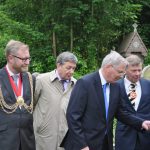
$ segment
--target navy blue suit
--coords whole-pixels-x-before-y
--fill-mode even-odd
[[[121,122],[118,122],[116,130],[116,150],[135,150],[135,148],[139,150],[149,150],[150,148],[150,132],[145,132],[147,131],[142,132],[138,132],[138,131],[126,125]],[[143,79],[140,80],[141,90],[141,97],[139,105],[137,111],[135,111],[135,110],[131,104],[126,93],[124,82],[124,80],[123,79],[118,82],[120,86],[121,90],[121,96],[126,104],[126,106],[127,110],[135,115],[135,116],[140,117],[146,120],[150,120],[150,81]]]
[[[35,141],[33,127],[33,117],[26,109],[22,108],[23,109],[17,108],[17,110],[16,111],[10,114],[7,113],[3,111],[2,107],[0,105],[0,149],[3,150],[20,150],[20,147],[21,149],[22,150],[35,150]],[[9,81],[8,75],[5,69],[6,68],[4,68],[0,70],[0,86],[5,102],[10,105],[16,103],[16,99],[12,88]],[[23,97],[25,101],[25,103],[29,105],[31,102],[31,93],[29,79],[27,73],[23,73],[22,75],[23,89]]]
[[[82,78],[78,80],[72,92],[67,111],[67,118],[69,129],[69,131],[64,143],[64,146],[66,150],[80,150],[85,147],[89,145],[90,150],[101,150],[104,138],[107,131],[108,144],[109,150],[113,150],[113,140],[112,142],[113,136],[112,129],[114,116],[117,114],[117,117],[122,119],[124,122],[128,122],[128,124],[135,126],[139,129],[140,129],[142,121],[143,120],[138,120],[134,119],[134,117],[129,115],[127,111],[123,111],[123,106],[121,110],[117,108],[121,108],[120,101],[121,103],[120,94],[120,89],[117,83],[110,84],[110,95],[109,106],[108,119],[106,122],[105,112],[105,108],[103,92],[100,77],[99,72],[94,72],[94,73],[87,75]]]

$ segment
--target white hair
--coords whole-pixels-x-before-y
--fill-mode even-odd
[[[122,63],[127,65],[128,63],[126,59],[117,52],[116,51],[112,51],[107,55],[105,56],[102,62],[101,67],[105,67],[103,66],[110,64],[114,66],[118,66],[118,65],[122,64]]]

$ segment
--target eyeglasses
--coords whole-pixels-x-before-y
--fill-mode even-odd
[[[22,60],[23,63],[24,61],[24,64],[27,60],[30,61],[31,61],[31,58],[30,57],[26,58],[22,58],[14,55],[11,56],[15,56],[14,57],[19,59]]]

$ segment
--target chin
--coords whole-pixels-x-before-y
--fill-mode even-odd
[[[28,68],[24,68],[20,71],[24,72],[28,72]]]

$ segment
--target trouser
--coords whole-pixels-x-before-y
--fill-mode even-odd
[[[102,150],[109,150],[108,139],[107,133],[104,138],[102,146]]]

